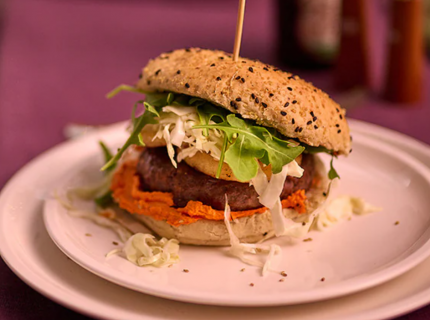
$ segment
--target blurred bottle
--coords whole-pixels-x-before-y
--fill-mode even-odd
[[[327,67],[332,65],[336,56],[339,42],[340,26],[339,21],[341,0],[278,0],[279,46],[279,56],[281,63],[293,67],[309,69],[318,69]]]
[[[425,24],[425,31],[424,29],[425,35],[425,42],[427,54],[428,57],[430,57],[430,0],[425,0],[424,4],[425,16],[424,14]]]
[[[386,69],[385,98],[394,102],[409,103],[419,102],[422,97],[424,69],[424,53],[423,16],[424,16],[422,0],[392,0],[391,6],[388,41],[388,57]]]
[[[334,82],[337,89],[344,90],[349,90],[355,88],[368,88],[370,85],[370,77],[369,54],[370,52],[368,34],[367,30],[368,26],[367,8],[368,0],[343,0],[342,4],[341,23],[341,36],[339,54],[337,58],[334,76]]]

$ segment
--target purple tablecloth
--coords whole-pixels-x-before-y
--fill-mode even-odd
[[[153,1],[82,1],[16,0],[6,2],[2,33],[0,39],[0,188],[24,164],[43,151],[64,140],[61,129],[68,123],[105,124],[128,118],[131,104],[136,97],[125,94],[111,100],[104,99],[105,93],[120,83],[133,83],[146,61],[164,51],[182,47],[197,46],[232,51],[237,3],[229,0],[207,1],[188,0],[180,1],[169,0]],[[430,144],[430,108],[428,95],[422,103],[406,108],[400,108],[372,97],[365,99],[359,103],[353,103],[353,98],[338,94],[332,90],[330,73],[325,72],[316,74],[309,74],[308,78],[343,101],[357,106],[348,113],[351,117],[379,124],[405,133]],[[0,319],[85,319],[85,317],[68,310],[43,297],[18,279],[0,259]],[[242,55],[276,64],[275,53],[276,27],[275,2],[251,0],[247,5],[242,51]],[[372,30],[374,89],[380,89],[383,66],[384,29],[382,7],[374,0],[371,14],[374,18]],[[430,307],[426,307],[400,319],[430,319]],[[430,93],[430,83],[426,82],[426,91]],[[427,65],[427,76],[430,70]]]

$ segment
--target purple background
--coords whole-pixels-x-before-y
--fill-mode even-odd
[[[106,124],[129,118],[131,104],[137,98],[131,94],[120,95],[111,100],[106,100],[104,96],[109,90],[121,83],[133,84],[147,60],[171,49],[194,46],[232,51],[236,17],[237,1],[229,0],[206,1],[190,0],[177,1],[171,0],[148,1],[80,0],[59,1],[49,0],[17,0],[4,2],[3,23],[0,28],[0,188],[20,167],[43,151],[64,140],[62,129],[67,123]],[[421,103],[409,106],[400,106],[385,102],[378,98],[384,74],[384,54],[386,27],[385,1],[368,1],[371,33],[372,92],[365,96],[359,92],[344,94],[333,90],[330,72],[301,72],[302,76],[328,92],[349,108],[350,117],[382,125],[405,133],[430,144],[430,100],[427,94]],[[43,297],[22,282],[0,261],[0,319],[85,319],[85,317],[68,310]],[[241,55],[276,64],[276,1],[248,0]],[[401,318],[406,319],[430,319],[430,306]],[[430,91],[430,82],[425,82],[425,93]],[[426,69],[427,80],[430,68],[427,62]]]

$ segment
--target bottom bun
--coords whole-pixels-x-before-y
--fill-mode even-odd
[[[171,225],[164,221],[159,221],[147,216],[134,214],[133,217],[144,223],[149,228],[161,237],[171,239],[173,238],[184,244],[216,246],[226,246],[230,244],[230,238],[225,223],[221,221],[201,220],[187,225],[183,225],[176,227]],[[307,213],[303,214],[299,214],[295,211],[290,209],[284,210],[285,217],[290,219],[297,223],[304,224],[307,232],[319,210],[315,210],[325,201],[324,193],[327,189],[328,185],[325,168],[319,157],[315,156],[315,177],[319,179],[320,183],[306,192],[307,200],[306,199]],[[240,240],[241,242],[254,243],[274,236],[271,215],[269,209],[266,212],[236,219],[231,222],[231,226],[234,233]]]

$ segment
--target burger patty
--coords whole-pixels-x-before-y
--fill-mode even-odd
[[[165,147],[158,148],[146,148],[141,155],[137,167],[137,171],[140,176],[142,189],[146,191],[151,191],[172,192],[175,206],[180,207],[185,207],[189,200],[199,201],[218,210],[224,210],[225,206],[225,194],[227,195],[229,204],[232,211],[238,211],[254,209],[262,207],[258,199],[258,195],[254,188],[247,183],[217,179],[195,170],[184,162],[178,163],[177,169],[174,168],[169,158]],[[301,166],[304,170],[304,174],[301,178],[287,177],[280,199],[286,198],[291,194],[298,190],[303,189],[308,190],[311,186],[314,174],[314,160],[313,155],[303,154]]]

